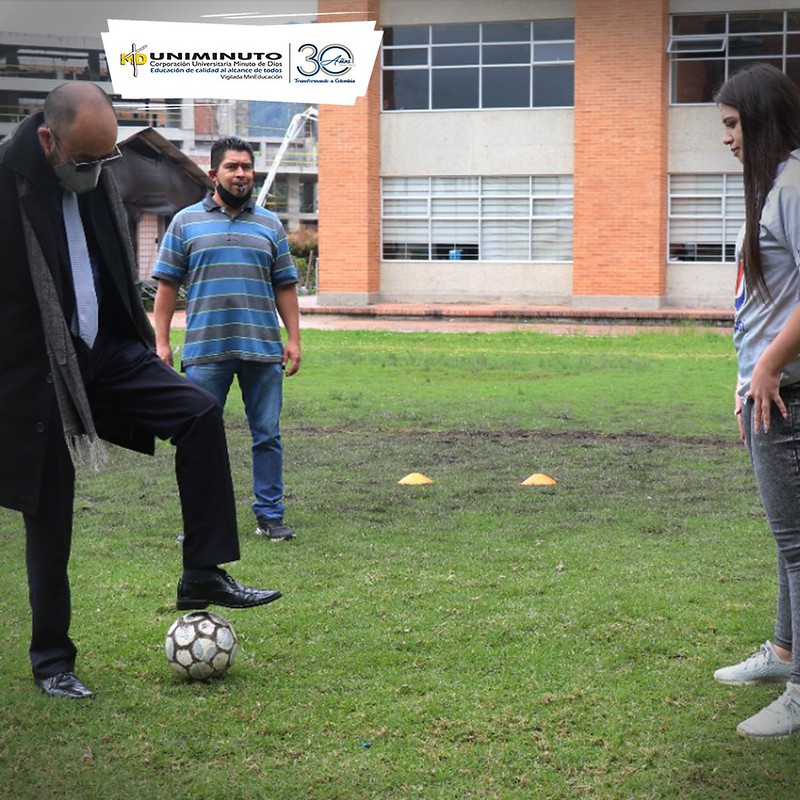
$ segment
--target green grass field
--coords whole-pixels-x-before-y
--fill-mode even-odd
[[[271,607],[223,612],[240,636],[240,655],[231,673],[211,684],[184,683],[167,667],[163,637],[175,617],[180,521],[170,445],[161,444],[154,460],[112,449],[110,465],[98,474],[80,473],[72,566],[74,639],[80,650],[77,672],[98,695],[88,704],[49,700],[33,688],[27,656],[29,622],[20,515],[0,509],[0,595],[5,634],[0,669],[0,797],[16,800],[213,800],[445,800],[511,798],[787,798],[800,792],[800,739],[756,743],[739,738],[734,727],[781,693],[781,687],[726,688],[713,682],[713,669],[746,657],[771,635],[775,592],[774,551],[731,411],[735,364],[729,337],[717,331],[681,329],[624,336],[557,336],[535,333],[459,334],[304,331],[304,368],[287,382],[283,422],[288,520],[299,532],[295,543],[268,543],[252,535],[248,431],[238,396],[226,408],[244,556],[230,571],[243,582],[281,589],[285,596]],[[398,479],[417,470],[435,481],[427,486],[398,486]],[[520,486],[535,471],[557,479],[555,487]]]

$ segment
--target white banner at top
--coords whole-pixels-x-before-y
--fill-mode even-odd
[[[159,22],[135,20],[108,20],[108,32],[101,33],[114,92],[124,99],[171,98],[237,99],[351,105],[366,92],[382,37],[374,22],[351,22],[255,26],[251,25]]]

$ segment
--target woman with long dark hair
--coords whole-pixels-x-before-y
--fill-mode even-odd
[[[756,737],[783,737],[800,732],[800,91],[782,71],[765,64],[755,64],[733,75],[714,96],[725,130],[723,142],[743,165],[745,200],[745,225],[737,243],[739,271],[735,304],[734,339],[738,368],[735,411],[741,437],[749,451],[755,478],[777,548],[778,597],[773,639],[762,645],[759,651],[741,663],[715,671],[715,679],[730,686],[778,682],[786,687],[783,695],[738,726],[739,734]]]

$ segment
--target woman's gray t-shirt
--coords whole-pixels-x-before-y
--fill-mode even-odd
[[[738,393],[744,397],[749,390],[753,368],[763,352],[781,331],[800,300],[800,149],[792,152],[790,158],[779,167],[778,175],[764,205],[759,226],[759,243],[764,277],[770,299],[764,300],[758,291],[747,289],[743,276],[742,248],[744,229],[739,234],[736,245],[737,262],[739,267],[736,289],[734,325],[734,342],[738,363]],[[786,365],[781,374],[781,386],[800,382],[800,355]]]

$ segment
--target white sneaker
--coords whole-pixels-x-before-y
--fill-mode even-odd
[[[800,733],[800,691],[791,683],[787,683],[786,690],[782,696],[753,716],[738,725],[737,730],[742,736],[757,737],[785,738],[791,735]]]
[[[759,651],[741,663],[728,667],[721,668],[715,671],[714,678],[721,683],[737,686],[765,683],[785,683],[791,678],[792,663],[784,661],[776,654],[770,641],[766,641],[761,647]]]

